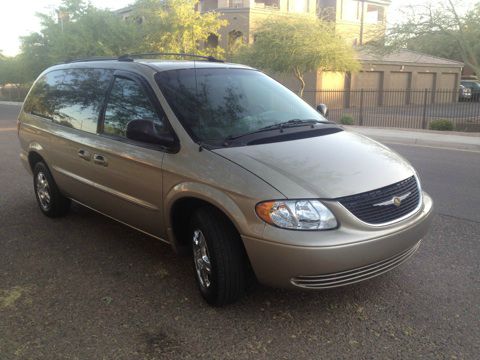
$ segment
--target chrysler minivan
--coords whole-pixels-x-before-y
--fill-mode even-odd
[[[21,160],[33,177],[34,190],[40,210],[49,217],[60,217],[68,212],[72,200],[171,245],[174,250],[192,255],[193,273],[201,293],[208,303],[218,306],[236,301],[244,292],[247,283],[252,277],[269,286],[308,289],[324,289],[351,284],[382,274],[402,263],[414,254],[428,229],[432,212],[432,200],[422,189],[418,174],[408,162],[387,147],[326,120],[324,105],[317,111],[292,92],[261,72],[246,66],[223,63],[210,58],[199,61],[153,60],[124,56],[117,59],[89,60],[66,63],[46,69],[32,86],[18,119],[18,132],[21,145]]]

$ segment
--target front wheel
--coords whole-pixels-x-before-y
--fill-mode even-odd
[[[236,301],[242,296],[245,290],[246,276],[246,255],[238,232],[219,210],[209,207],[204,207],[197,210],[192,217],[190,229],[192,245],[195,276],[201,294],[208,303],[215,306],[222,306]]]

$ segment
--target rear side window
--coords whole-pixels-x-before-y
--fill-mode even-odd
[[[105,112],[103,133],[110,135],[122,137],[126,137],[126,128],[128,123],[133,120],[151,120],[154,124],[157,131],[160,134],[169,132],[165,114],[162,112],[158,114],[155,108],[150,101],[148,96],[141,85],[135,81],[126,78],[118,77],[116,78],[108,99]]]
[[[65,126],[93,133],[97,132],[97,123],[100,111],[109,85],[113,75],[113,71],[102,69],[70,69],[68,70],[56,70],[48,73],[38,80],[31,92],[25,104],[25,111],[51,120]]]

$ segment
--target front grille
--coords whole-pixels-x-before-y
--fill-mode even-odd
[[[320,275],[298,276],[291,279],[292,284],[299,287],[314,289],[324,289],[338,287],[355,283],[375,277],[384,273],[396,267],[404,262],[414,254],[420,245],[420,242],[411,248],[395,256],[385,260],[361,267],[345,271],[334,273]]]
[[[416,178],[413,176],[407,179],[391,185],[371,191],[341,198],[337,199],[343,206],[359,219],[366,223],[378,225],[390,222],[401,218],[415,211],[419,205],[420,199],[420,193]],[[401,198],[409,193],[409,195],[402,200],[399,206],[393,204],[393,200],[396,196]],[[390,204],[379,204],[390,202]]]

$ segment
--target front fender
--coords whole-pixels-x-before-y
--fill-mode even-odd
[[[170,242],[175,244],[175,240],[172,229],[172,220],[171,211],[175,202],[184,198],[193,198],[205,201],[216,207],[224,213],[232,222],[241,235],[252,234],[256,234],[256,236],[261,236],[264,230],[265,224],[256,216],[254,208],[255,200],[247,198],[237,194],[230,194],[222,191],[209,185],[195,182],[183,182],[173,186],[165,196],[164,205],[165,222]],[[252,210],[246,214],[241,209],[238,203],[244,203],[248,208],[251,205]]]

